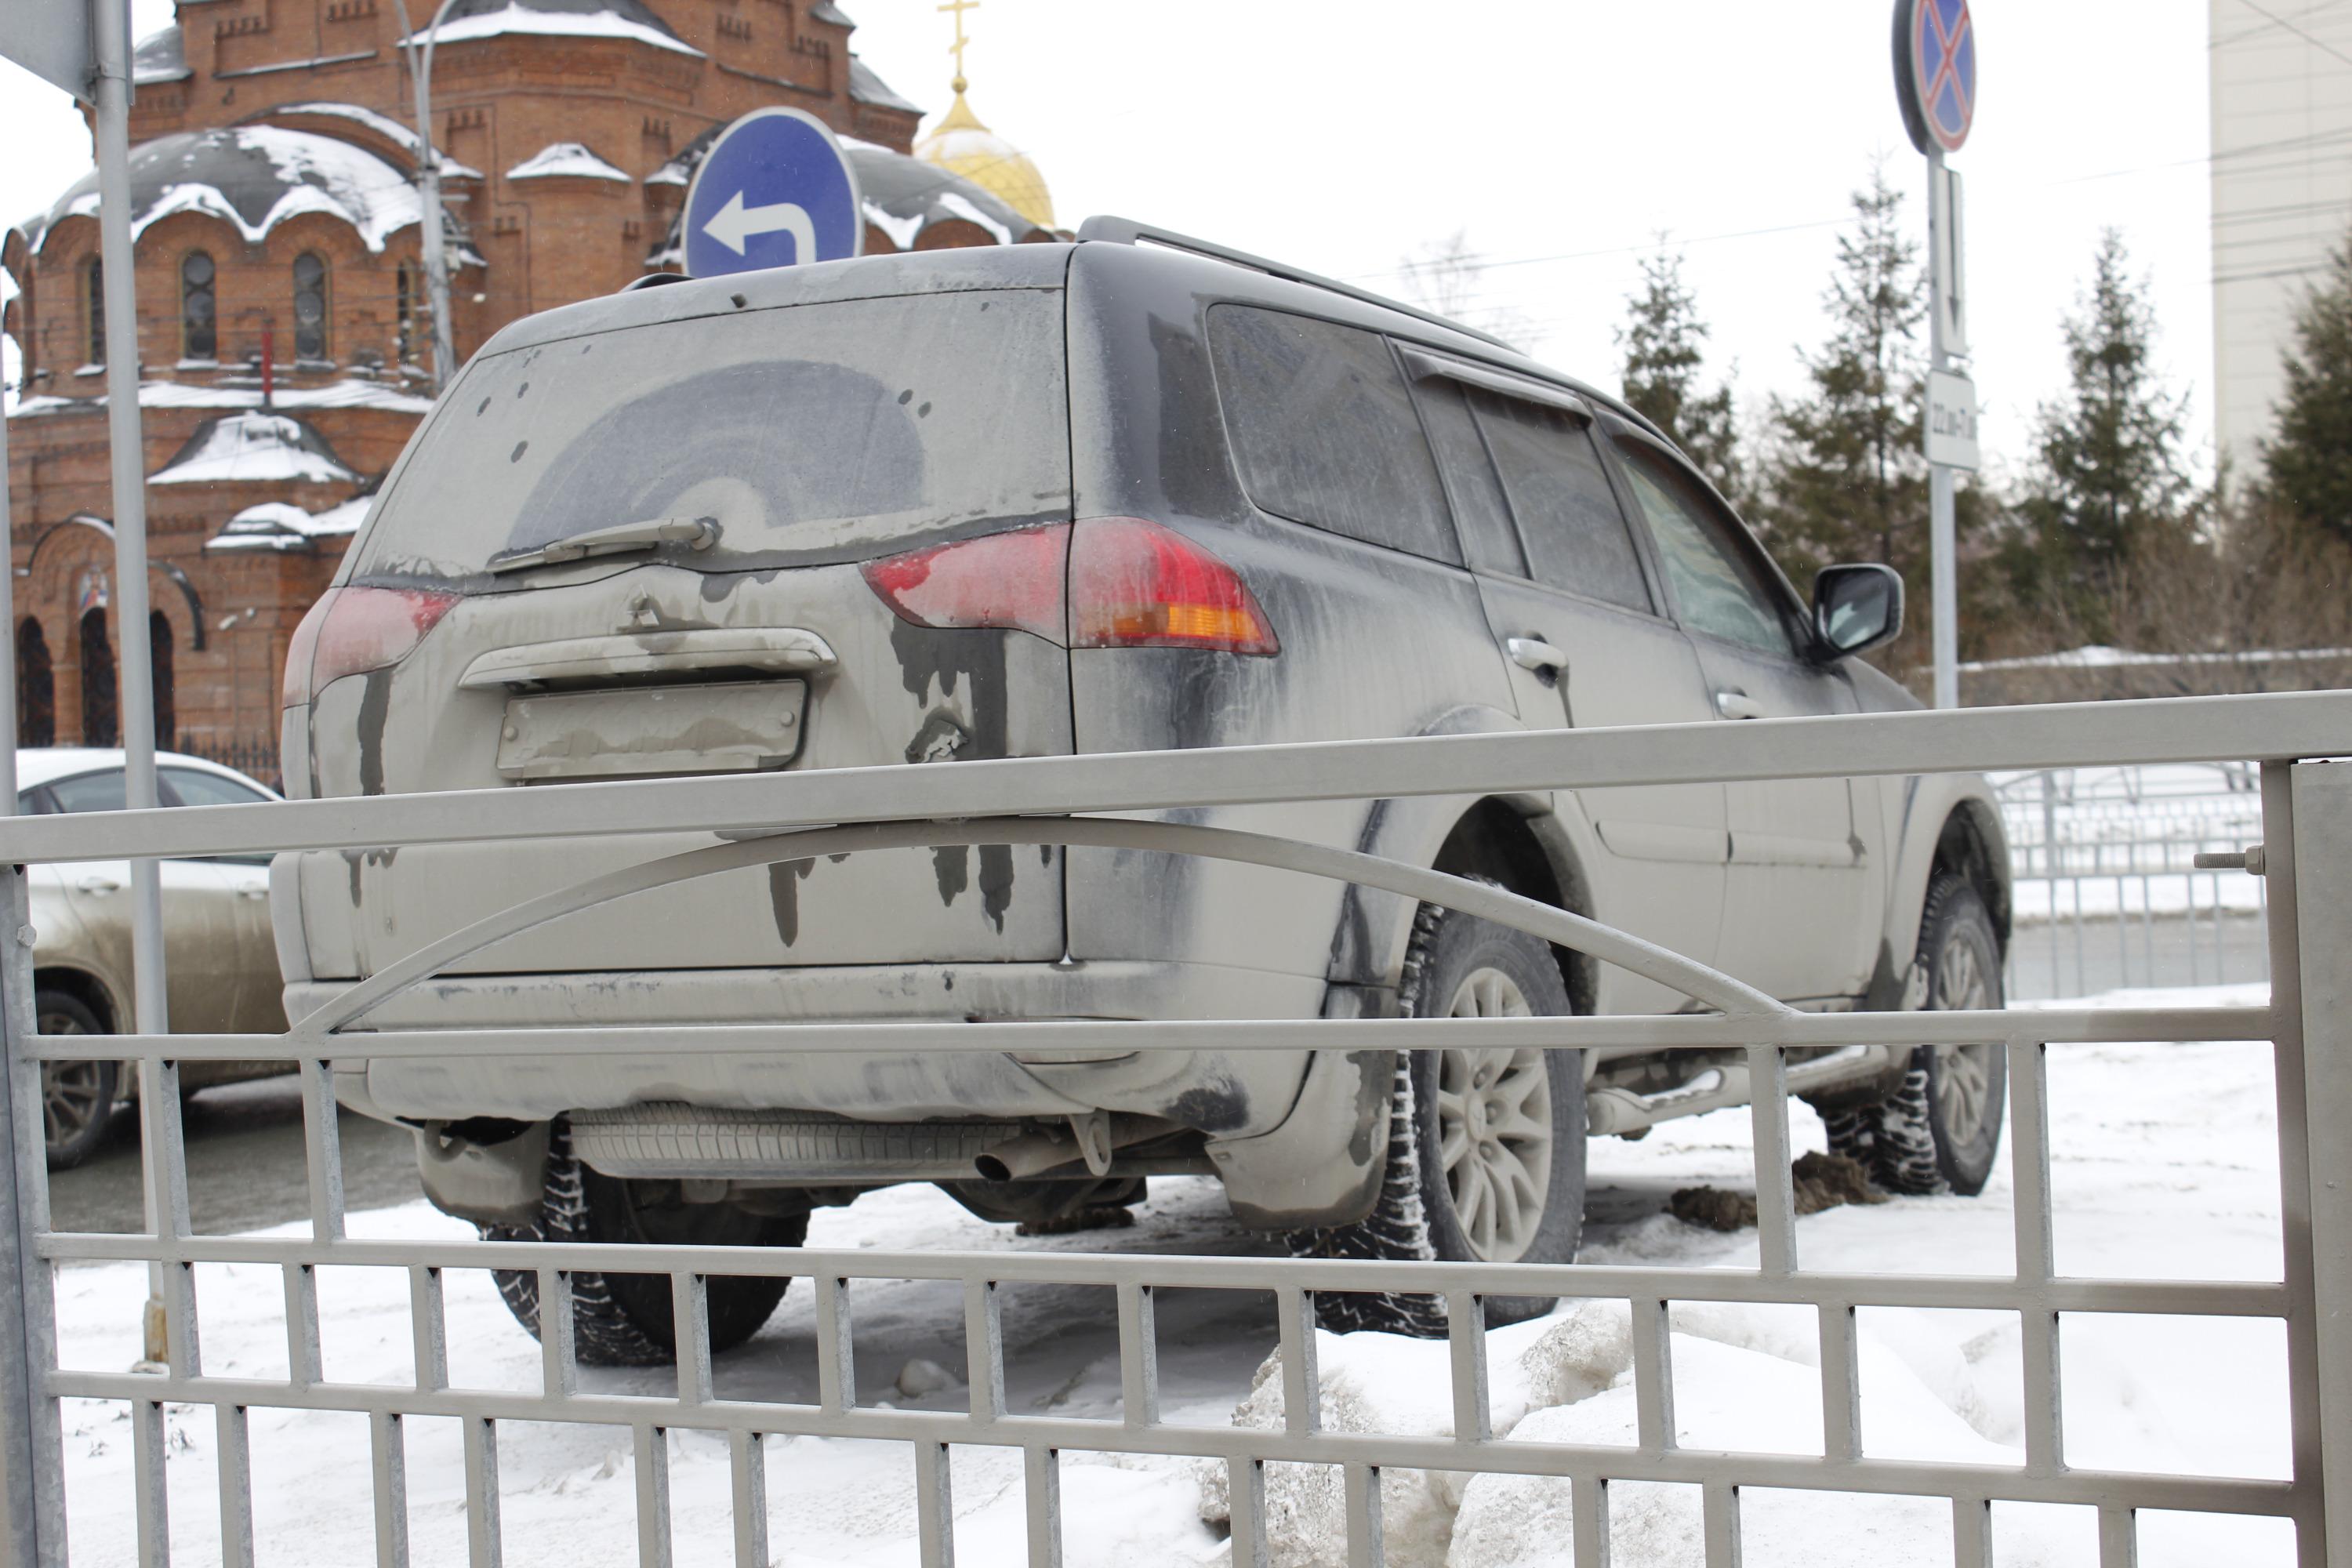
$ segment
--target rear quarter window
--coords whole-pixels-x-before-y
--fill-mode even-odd
[[[1209,334],[1227,438],[1250,500],[1262,510],[1318,529],[1456,565],[1463,563],[1434,464],[1403,377],[1385,340],[1373,332],[1255,307],[1220,304],[1209,313]]]

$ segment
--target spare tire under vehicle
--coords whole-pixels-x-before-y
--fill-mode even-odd
[[[1586,1181],[1586,1112],[1581,1053],[1570,1050],[1459,1048],[1400,1054],[1392,1093],[1387,1172],[1372,1213],[1352,1225],[1294,1233],[1292,1251],[1305,1258],[1404,1258],[1565,1265],[1573,1261],[1580,1237]],[[1555,953],[1542,938],[1426,904],[1418,910],[1402,976],[1400,1010],[1407,1016],[1563,1016],[1573,1011]],[[1447,1332],[1447,1308],[1438,1296],[1326,1292],[1316,1297],[1318,1320],[1333,1331],[1373,1331],[1436,1338]],[[1484,1305],[1488,1327],[1521,1321],[1552,1310],[1553,1298],[1488,1297]]]
[[[590,1169],[572,1155],[568,1128],[560,1119],[551,1135],[541,1215],[531,1226],[483,1226],[486,1240],[774,1247],[798,1247],[805,1237],[808,1215],[762,1216],[722,1204],[689,1204],[656,1197],[671,1184],[620,1181]],[[572,1276],[575,1353],[583,1365],[643,1366],[668,1364],[676,1359],[677,1339],[670,1277],[667,1275],[575,1271]],[[711,1276],[706,1280],[709,1350],[719,1353],[745,1342],[765,1323],[790,1283],[789,1278]],[[493,1270],[499,1291],[513,1315],[535,1338],[541,1333],[540,1277],[535,1270]]]

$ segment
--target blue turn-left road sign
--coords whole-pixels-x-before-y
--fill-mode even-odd
[[[704,277],[855,257],[861,253],[865,221],[856,172],[828,127],[803,110],[778,107],[753,110],[727,127],[706,153],[688,194],[684,216],[685,271],[691,277]]]

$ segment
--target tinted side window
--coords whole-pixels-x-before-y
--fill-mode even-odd
[[[47,788],[59,811],[68,813],[121,810],[126,808],[126,775],[119,769],[53,781]]]
[[[1460,384],[1439,377],[1424,377],[1415,382],[1415,393],[1453,503],[1455,521],[1470,564],[1476,570],[1522,577],[1528,574],[1527,563],[1484,440],[1470,412]]]
[[[1242,306],[1223,305],[1210,311],[1210,336],[1225,427],[1249,497],[1263,510],[1337,533],[1453,563],[1461,562],[1433,462],[1401,373],[1385,341],[1375,334],[1319,321]]]
[[[168,767],[159,770],[161,777],[180,805],[242,805],[266,803],[270,797],[232,779],[194,769]]]
[[[1536,582],[1643,612],[1654,609],[1630,531],[1591,437],[1580,422],[1563,411],[1475,389],[1469,393],[1512,507]]]
[[[1672,584],[1684,623],[1689,629],[1770,653],[1790,657],[1793,648],[1777,595],[1757,564],[1731,535],[1738,525],[1706,497],[1694,481],[1663,456],[1641,442],[1623,440],[1617,443],[1640,505],[1654,531],[1667,580]]]

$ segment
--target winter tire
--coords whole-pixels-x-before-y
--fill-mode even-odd
[[[1826,1119],[1831,1151],[1855,1159],[1881,1190],[1906,1195],[1978,1194],[1990,1178],[1998,1151],[2005,1102],[2006,1057],[1998,1044],[1917,1047],[1900,1087],[1879,1103],[1830,1114]],[[1966,881],[1940,872],[1931,882],[1923,914],[1919,954],[1927,977],[1925,1007],[1934,1010],[1992,1010],[2004,1006],[1999,939],[1980,897]]]
[[[485,1239],[716,1246],[798,1247],[806,1234],[807,1215],[766,1218],[722,1205],[646,1204],[641,1196],[649,1184],[606,1177],[584,1166],[571,1152],[568,1128],[559,1121],[551,1136],[541,1217],[531,1226],[484,1226]],[[670,1282],[667,1276],[579,1271],[572,1275],[575,1352],[583,1365],[652,1366],[674,1363],[677,1341]],[[714,1276],[706,1280],[709,1347],[715,1354],[749,1341],[770,1316],[790,1283],[787,1278]],[[540,1333],[540,1276],[533,1270],[494,1270],[498,1289],[511,1313],[536,1338]]]
[[[51,1170],[69,1169],[81,1163],[102,1143],[111,1125],[121,1089],[120,1064],[110,1061],[44,1061],[40,1069],[47,1163]],[[36,995],[37,1025],[41,1035],[100,1035],[107,1032],[94,1013],[82,1001],[62,991],[38,990]]]
[[[1386,1174],[1371,1214],[1355,1224],[1294,1234],[1292,1250],[1301,1257],[1405,1258],[1564,1265],[1573,1261],[1580,1236],[1586,1176],[1586,1109],[1580,1052],[1530,1048],[1459,1049],[1399,1054],[1393,1084]],[[1418,910],[1400,989],[1405,1016],[1558,1016],[1573,1011],[1554,952],[1541,938],[1425,904]],[[1333,1331],[1377,1331],[1437,1338],[1447,1331],[1446,1304],[1433,1296],[1340,1294],[1318,1298],[1318,1319]],[[1552,1299],[1488,1297],[1485,1307],[1488,1327],[1521,1321],[1551,1309]]]

